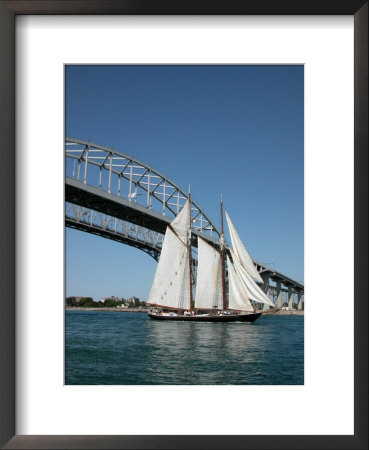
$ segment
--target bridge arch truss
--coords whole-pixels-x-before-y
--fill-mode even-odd
[[[128,200],[133,206],[138,205],[167,217],[171,220],[178,214],[188,198],[188,194],[168,178],[156,170],[132,157],[111,149],[85,141],[67,138],[65,144],[66,166],[66,177],[77,182],[94,187],[111,195]],[[211,236],[218,237],[219,231],[196,202],[192,200],[191,216],[193,229]]]

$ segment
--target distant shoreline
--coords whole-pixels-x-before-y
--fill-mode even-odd
[[[122,312],[129,312],[144,313],[148,313],[150,309],[148,308],[127,308],[105,307],[72,307],[68,306],[64,309],[67,311],[99,311]],[[269,315],[284,316],[304,316],[304,310],[294,310],[290,311],[286,310],[280,310],[275,313]]]
[[[139,307],[135,308],[127,308],[107,307],[73,307],[67,306],[66,305],[65,310],[70,311],[102,311],[123,312],[138,312],[145,313],[149,312],[149,308],[143,308]]]

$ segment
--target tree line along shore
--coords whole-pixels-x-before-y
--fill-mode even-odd
[[[98,308],[98,309],[105,308],[139,308],[146,307],[146,302],[138,300],[140,299],[134,296],[127,299],[116,297],[110,297],[104,298],[98,301],[94,301],[92,297],[83,297],[74,296],[70,297],[65,297],[65,306],[68,307]]]
[[[103,311],[124,312],[140,312],[145,313],[149,312],[149,308],[145,307],[133,307],[135,308],[127,307],[90,307],[70,306],[66,306],[65,310],[70,311]]]

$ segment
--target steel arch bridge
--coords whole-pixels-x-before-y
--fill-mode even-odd
[[[160,255],[164,234],[167,226],[180,211],[189,195],[160,172],[132,157],[110,148],[104,147],[82,140],[67,138],[65,142],[65,222],[68,227],[94,234],[138,248],[158,260]],[[304,286],[264,264],[254,262],[264,281],[263,290],[280,298],[283,292],[288,292],[289,304],[293,302],[292,297],[294,293],[301,297],[304,291]],[[216,227],[196,202],[192,200],[191,211],[193,246],[197,246],[197,235],[199,235],[217,247],[220,234]],[[269,280],[275,281],[276,286],[270,286]]]
[[[65,214],[66,226],[98,235],[139,248],[158,260],[166,227],[182,208],[189,195],[168,178],[156,170],[132,157],[111,149],[82,140],[67,138],[65,144],[65,171],[66,175],[65,190],[66,209]],[[219,231],[196,202],[192,200],[191,216],[194,233],[217,245]],[[194,246],[197,240],[194,236]]]

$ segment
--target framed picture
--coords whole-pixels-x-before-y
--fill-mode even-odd
[[[262,0],[256,4],[248,1],[212,4],[184,1],[171,5],[158,1],[155,5],[138,2],[65,1],[4,1],[0,3],[1,96],[2,199],[7,208],[1,222],[3,312],[0,317],[2,366],[0,389],[1,444],[8,448],[287,448],[367,448],[367,247],[368,141],[367,66],[368,3],[363,1],[271,2]],[[64,343],[52,338],[54,334],[62,335],[64,306],[46,302],[54,288],[53,297],[64,297],[61,274],[64,270],[62,257],[50,258],[47,272],[26,272],[25,265],[46,268],[47,253],[42,248],[61,249],[65,243],[54,241],[63,224],[56,196],[62,198],[52,185],[64,186],[63,151],[49,153],[49,166],[41,164],[45,159],[45,142],[63,149],[63,77],[66,64],[98,64],[169,64],[306,64],[308,77],[305,110],[305,129],[309,156],[305,158],[305,168],[311,174],[305,187],[307,212],[316,214],[313,227],[309,224],[306,244],[309,250],[327,247],[315,257],[320,261],[332,258],[336,264],[325,264],[325,276],[313,274],[310,255],[307,285],[311,301],[307,316],[308,370],[305,374],[305,395],[321,380],[319,399],[316,392],[305,406],[310,412],[303,420],[311,420],[310,427],[299,427],[296,418],[290,419],[291,429],[285,424],[293,413],[298,417],[302,391],[283,392],[247,390],[237,391],[235,386],[224,386],[224,390],[196,391],[200,402],[191,410],[193,390],[172,390],[179,402],[168,399],[169,385],[155,390],[142,386],[128,390],[112,388],[79,391],[62,379]],[[304,59],[302,39],[290,40],[306,26],[302,19],[306,16],[307,23],[313,15],[321,16],[306,35],[318,55],[318,46],[328,49],[314,61]],[[263,429],[261,417],[252,425],[241,425],[244,410],[250,423],[250,405],[241,408],[246,398],[252,401],[256,415],[267,409],[270,416]],[[33,360],[33,366],[46,357],[51,368],[41,377],[25,361]],[[120,44],[107,49],[105,33],[125,44],[123,56],[113,57]],[[91,428],[86,416],[76,421],[64,404],[69,404],[78,416],[90,412],[99,425]],[[222,419],[222,426],[214,427],[216,407],[235,411]],[[51,122],[44,122],[46,104],[41,101],[46,92],[56,112],[50,111]],[[313,137],[311,123],[320,122],[324,144],[320,146],[318,137]],[[323,20],[328,20],[331,45],[325,46]],[[253,32],[254,44],[249,46],[244,29],[246,24]],[[31,207],[39,218],[30,228],[27,219]],[[95,26],[104,19],[90,15],[108,15],[98,37]],[[193,15],[191,34],[184,24],[184,15]],[[36,297],[40,291],[39,308],[31,308],[28,299]],[[340,291],[332,295],[332,280],[337,274]],[[340,113],[329,117],[325,116],[327,103]],[[355,82],[354,103],[350,99],[350,80]],[[55,382],[61,387],[54,397],[49,390]],[[198,54],[189,51],[203,42],[207,43]],[[100,59],[92,59],[87,50],[94,48]],[[150,61],[150,45],[160,49]],[[331,296],[337,307],[325,311]],[[341,70],[336,80],[329,64]],[[346,299],[345,328],[340,323]],[[241,396],[238,405],[226,392]],[[30,158],[28,140],[32,142],[35,157]],[[32,127],[23,119],[24,115],[33,116]],[[166,426],[162,426],[152,414],[163,417]],[[44,14],[52,15],[50,25],[43,21]],[[62,48],[72,49],[74,43],[78,51],[67,54]],[[31,60],[35,69],[31,71],[23,61]],[[331,424],[342,419],[341,430]],[[44,111],[37,112],[37,96]],[[88,60],[80,56],[84,45]],[[188,426],[181,425],[186,417],[191,418]],[[128,33],[122,36],[122,19]],[[72,137],[68,144],[82,145]],[[312,166],[315,171],[315,182],[311,183]],[[15,17],[17,21],[17,38],[15,47]],[[183,29],[183,35],[177,38],[177,29]],[[83,83],[78,83],[77,92],[84,89]],[[356,234],[352,249],[351,231]],[[325,372],[329,365],[335,368],[333,372]],[[313,141],[320,151],[311,150]],[[326,283],[315,286],[317,278]],[[42,406],[39,411],[33,409],[36,403]],[[319,340],[313,339],[314,326]],[[173,416],[180,421],[173,427]],[[247,44],[242,57],[242,42]],[[349,124],[354,114],[354,129]],[[283,423],[278,430],[279,414]],[[324,411],[333,411],[329,419]],[[260,47],[269,51],[258,54]],[[355,278],[350,274],[354,263]],[[15,113],[18,121],[15,135]],[[21,74],[27,81],[20,83]],[[277,24],[283,15],[285,22]],[[139,76],[138,68],[132,80]]]

